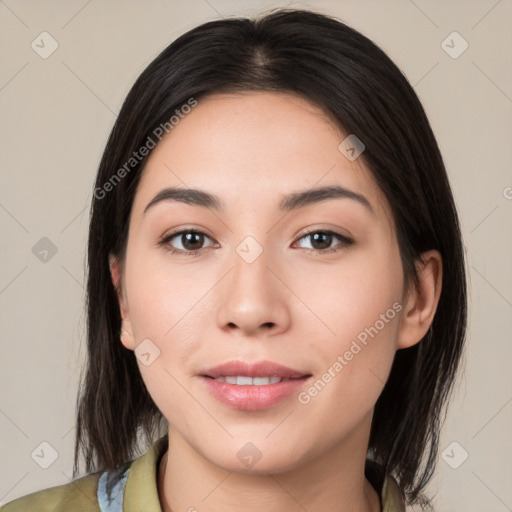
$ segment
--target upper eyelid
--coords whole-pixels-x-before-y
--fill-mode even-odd
[[[297,238],[300,239],[304,237],[312,234],[322,232],[320,233],[325,233],[332,234],[339,237],[343,239],[352,239],[349,235],[341,233],[333,229],[329,228],[315,228],[317,229],[312,229],[305,232],[299,235]]]
[[[182,235],[188,233],[195,233],[204,235],[209,238],[213,241],[213,237],[212,237],[207,233],[206,232],[199,229],[185,228],[186,229],[181,229],[178,231],[172,232],[162,237],[162,241],[168,241],[178,236],[178,235]]]

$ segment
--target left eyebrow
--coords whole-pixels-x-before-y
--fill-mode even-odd
[[[343,187],[339,186],[327,186],[325,187],[296,192],[285,196],[280,204],[280,209],[284,211],[288,211],[303,207],[312,204],[331,199],[349,199],[357,202],[362,205],[374,215],[376,214],[371,204],[365,196]]]
[[[328,186],[319,188],[296,192],[284,196],[279,205],[280,210],[285,211],[289,211],[304,207],[309,205],[331,199],[349,199],[357,202],[362,205],[374,215],[376,214],[371,204],[365,196],[343,187],[339,186]],[[192,205],[208,208],[212,208],[219,212],[224,211],[224,204],[219,197],[210,193],[197,189],[173,187],[161,190],[148,204],[144,210],[144,214],[152,207],[161,202],[177,201]]]

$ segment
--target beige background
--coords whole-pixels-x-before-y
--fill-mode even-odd
[[[163,1],[28,1],[0,0],[0,158],[1,164],[0,215],[2,262],[0,269],[1,350],[0,440],[0,503],[4,503],[29,492],[70,481],[72,465],[74,405],[80,365],[83,358],[84,313],[84,262],[88,213],[93,181],[103,148],[123,100],[134,80],[150,61],[177,36],[200,23],[220,17],[257,14],[266,8],[279,6],[310,7],[336,15],[381,45],[406,74],[426,108],[446,162],[462,222],[470,283],[470,321],[465,371],[461,376],[442,434],[441,450],[453,466],[461,462],[464,449],[470,456],[455,470],[441,456],[428,492],[436,495],[437,511],[503,512],[512,510],[512,347],[511,340],[512,318],[512,34],[512,0],[450,1],[321,1],[308,3],[221,0]],[[467,50],[454,60],[440,44],[455,30],[470,44]],[[44,60],[30,46],[44,30],[58,42],[57,50]],[[35,463],[41,442],[48,442],[59,456],[47,470]],[[57,254],[42,263],[31,250],[45,236],[57,247]]]

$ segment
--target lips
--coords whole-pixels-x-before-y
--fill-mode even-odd
[[[268,361],[263,361],[251,364],[240,361],[231,361],[199,372],[198,374],[215,379],[219,377],[236,376],[244,376],[253,378],[270,377],[279,377],[282,379],[290,379],[301,378],[310,374],[289,368],[279,364]]]
[[[206,388],[213,397],[232,408],[249,411],[254,411],[271,408],[304,386],[311,376],[311,374],[292,369],[269,361],[262,361],[254,364],[250,364],[239,361],[231,361],[215,367],[203,370],[199,374]]]

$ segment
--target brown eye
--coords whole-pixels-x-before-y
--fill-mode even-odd
[[[185,233],[180,235],[180,239],[183,247],[187,250],[197,250],[201,248],[204,242],[204,235],[200,233],[194,232]]]
[[[161,243],[174,253],[188,253],[193,254],[208,246],[204,246],[206,240],[212,240],[204,233],[199,231],[189,230],[174,233],[166,237]],[[208,245],[212,246],[213,242]]]
[[[330,233],[318,232],[320,233],[315,233],[311,235],[311,240],[313,248],[316,249],[321,250],[329,248],[332,242],[333,237]]]
[[[299,239],[301,240],[310,239],[310,247],[303,247],[307,249],[319,252],[333,252],[343,247],[347,247],[353,244],[352,240],[338,233],[330,231],[316,231],[305,234]],[[337,239],[339,243],[332,245]]]

